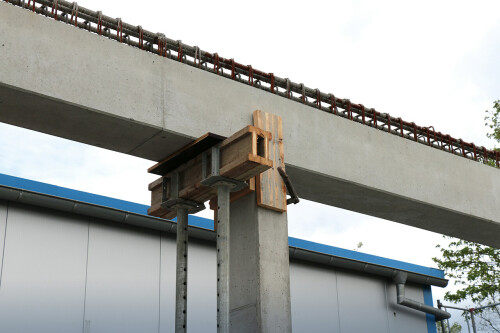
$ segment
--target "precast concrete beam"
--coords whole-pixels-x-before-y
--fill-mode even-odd
[[[252,122],[252,111],[259,109],[281,116],[283,120],[287,172],[302,198],[493,246],[500,247],[500,170],[359,124],[217,75],[125,45],[0,1],[0,121],[121,152],[157,161],[177,150],[185,144],[209,131],[227,136]]]

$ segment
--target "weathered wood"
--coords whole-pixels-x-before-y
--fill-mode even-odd
[[[190,143],[166,158],[162,160],[153,166],[148,169],[148,172],[159,175],[163,175],[175,169],[179,166],[195,157],[211,147],[223,141],[226,137],[211,133],[207,133],[196,140]]]
[[[273,163],[268,157],[269,151],[265,147],[269,145],[272,135],[268,132],[253,126],[247,126],[222,142],[220,145],[220,175],[226,177],[242,181],[246,181],[254,177],[260,173],[272,167]],[[215,197],[216,193],[215,189],[202,185],[202,154],[200,154],[169,172],[159,179],[150,184],[149,189],[151,192],[151,206],[148,210],[149,215],[170,219],[175,218],[175,212],[161,207],[162,199],[162,181],[163,177],[168,178],[174,173],[179,173],[179,198],[191,200],[198,202],[205,202]],[[167,197],[169,194],[169,187],[167,181]],[[211,170],[207,170],[207,174],[211,174]],[[207,160],[210,161],[210,156],[209,154]],[[210,167],[210,163],[207,163],[207,167]]]
[[[282,121],[281,117],[257,110],[253,114],[254,125],[262,130],[271,132],[272,136],[269,147],[269,157],[273,162],[273,167],[257,176],[256,188],[257,194],[257,205],[280,212],[286,212],[287,208],[286,197],[286,186],[277,169],[280,165],[283,169],[285,168],[284,157]]]

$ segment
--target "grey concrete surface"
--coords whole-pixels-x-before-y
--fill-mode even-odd
[[[230,290],[230,331],[243,333],[264,332],[291,332],[292,328],[290,292],[290,276],[288,248],[288,233],[286,213],[279,213],[256,206],[255,192],[231,203],[230,210],[230,272],[229,276]]]
[[[209,131],[228,136],[252,122],[252,111],[257,108],[283,117],[284,140],[287,170],[300,197],[322,203],[493,246],[500,247],[500,171],[496,169],[346,120],[195,68],[142,51],[1,2],[0,10],[0,121],[129,154],[157,161],[193,139]]]

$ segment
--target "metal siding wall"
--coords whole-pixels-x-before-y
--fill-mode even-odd
[[[0,202],[0,249],[5,238],[5,250],[3,269],[0,276],[0,332],[78,333],[139,332],[173,332],[175,307],[175,236],[97,221],[75,215],[9,203],[8,215],[7,204]],[[295,332],[340,332],[344,333],[377,332],[407,333],[428,332],[424,313],[396,305],[396,287],[388,280],[317,265],[292,261],[290,267],[293,328]],[[216,332],[216,256],[214,244],[192,239],[189,245],[188,290],[188,331],[193,332]],[[406,296],[420,302],[425,302],[421,286],[407,285]]]
[[[188,321],[187,326],[189,332],[201,332],[208,333],[217,331],[216,324],[216,256],[214,244],[197,241],[192,239],[189,243],[188,254],[189,258],[188,265]],[[160,305],[161,315],[161,323],[160,332],[174,332],[175,308],[175,287],[176,243],[175,238],[170,235],[163,235],[161,246],[161,301]]]
[[[201,332],[205,333],[212,332],[217,332],[217,292],[216,249],[214,244],[191,242],[189,248],[190,254],[188,266],[188,284],[189,288],[188,293],[188,304],[189,308],[188,329],[191,332]]]
[[[388,305],[387,309],[388,313],[390,332],[396,333],[400,332],[411,333],[425,333],[428,331],[425,313],[399,305],[397,303],[397,298],[396,285],[388,281],[386,284]],[[410,299],[423,303],[424,303],[423,292],[422,287],[409,284],[407,284],[405,288],[405,296]]]
[[[291,262],[290,267],[290,281],[292,308],[292,324],[294,332],[340,332],[338,310],[336,279],[336,271],[331,268],[326,268],[295,262]]]
[[[340,325],[342,333],[355,333],[366,332],[375,333],[382,332],[384,333],[389,332],[386,300],[385,281],[383,280],[362,275],[349,274],[342,271],[337,270],[337,285],[339,305]]]
[[[161,239],[161,269],[160,292],[160,333],[174,332],[175,324],[175,289],[176,267],[176,243],[175,236],[162,234]],[[192,279],[188,275],[188,283],[190,283]],[[190,291],[188,288],[188,296],[190,295]],[[190,302],[188,302],[188,307],[190,306]],[[190,314],[188,312],[188,320]]]
[[[7,221],[7,203],[2,201],[0,201],[0,293],[1,291],[2,278],[3,258],[5,236],[5,234]]]
[[[90,225],[87,281],[85,311],[85,319],[86,333],[133,332],[149,333],[158,332],[159,328],[160,236],[157,232],[152,233],[125,227],[119,228],[108,225],[95,223]]]
[[[87,250],[88,223],[83,219],[52,211],[9,203],[2,281],[0,292],[0,332],[31,333],[61,333],[82,332],[85,280],[85,266]]]

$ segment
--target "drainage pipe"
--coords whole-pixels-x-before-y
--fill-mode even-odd
[[[393,279],[396,284],[397,292],[397,304],[430,314],[435,316],[436,321],[450,318],[452,316],[449,312],[412,300],[405,297],[405,285],[407,278],[408,273],[401,271],[397,271],[394,276]]]

